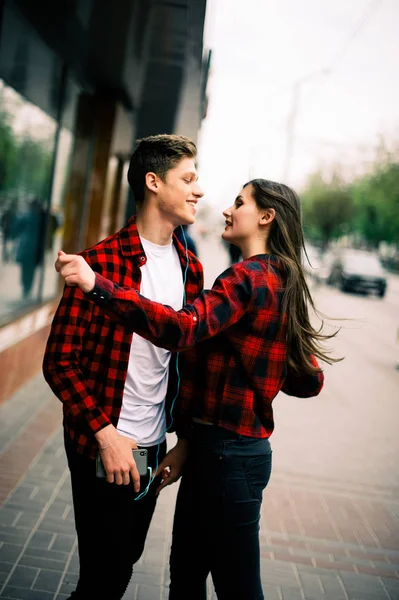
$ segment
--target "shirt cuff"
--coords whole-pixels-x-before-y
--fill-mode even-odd
[[[96,272],[95,277],[95,284],[93,289],[89,292],[84,295],[95,303],[102,306],[106,305],[112,297],[114,290],[114,286],[113,282],[112,282]]]

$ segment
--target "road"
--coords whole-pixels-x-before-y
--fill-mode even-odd
[[[399,361],[399,345],[397,337],[399,325],[399,277],[390,275],[387,294],[385,298],[347,294],[328,286],[311,287],[317,309],[327,316],[337,318],[337,323],[328,318],[326,330],[332,332],[335,326],[341,326],[336,338],[328,343],[336,357],[345,357],[342,362],[325,367],[325,388],[317,399],[305,400],[292,399],[281,395],[275,400],[276,430],[273,436],[276,469],[289,469],[291,464],[291,453],[286,449],[294,444],[296,448],[296,468],[304,473],[372,485],[399,486],[399,470],[398,466],[399,446],[398,426],[399,420],[399,370],[395,369]]]

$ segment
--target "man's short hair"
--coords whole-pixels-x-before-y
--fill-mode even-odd
[[[133,192],[135,201],[138,205],[142,204],[144,200],[145,184],[145,177],[148,172],[153,172],[160,177],[162,181],[165,181],[167,172],[175,167],[182,159],[187,158],[195,159],[197,154],[197,149],[195,143],[187,137],[175,135],[161,134],[143,138],[137,141],[137,146],[131,158],[127,176],[128,182]]]

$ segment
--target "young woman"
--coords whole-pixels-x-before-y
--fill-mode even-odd
[[[256,178],[245,185],[232,206],[223,213],[227,223],[222,238],[240,248],[243,260],[229,268],[217,278],[211,290],[204,291],[193,304],[184,306],[180,311],[149,301],[134,290],[122,289],[92,271],[81,257],[61,254],[56,266],[69,285],[78,285],[113,318],[156,345],[175,351],[183,351],[198,344],[191,378],[185,376],[175,413],[176,430],[180,441],[160,465],[164,479],[162,487],[177,479],[187,454],[177,501],[172,542],[170,599],[202,600],[206,598],[205,581],[211,571],[218,598],[222,600],[263,600],[260,572],[259,523],[262,495],[271,474],[271,452],[269,438],[274,428],[272,402],[279,391],[301,397],[315,396],[320,392],[324,378],[316,359],[333,362],[320,346],[325,337],[311,325],[307,306],[315,308],[302,269],[303,236],[299,199],[294,191],[282,184]]]

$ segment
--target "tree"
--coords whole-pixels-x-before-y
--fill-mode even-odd
[[[387,163],[376,165],[372,173],[356,182],[353,186],[353,195],[355,210],[354,227],[371,246],[377,247],[381,241],[392,243],[398,243],[399,239],[399,164],[391,159]]]
[[[331,240],[340,236],[346,233],[350,230],[354,211],[354,204],[350,188],[343,182],[338,173],[335,172],[329,183],[321,171],[317,171],[310,176],[305,189],[302,195],[303,203],[303,222],[305,234],[311,239],[322,244],[325,249]]]
[[[8,117],[6,113],[0,111],[0,191],[5,192],[13,187],[13,181],[17,168],[17,161],[18,145],[11,126],[8,121]]]

